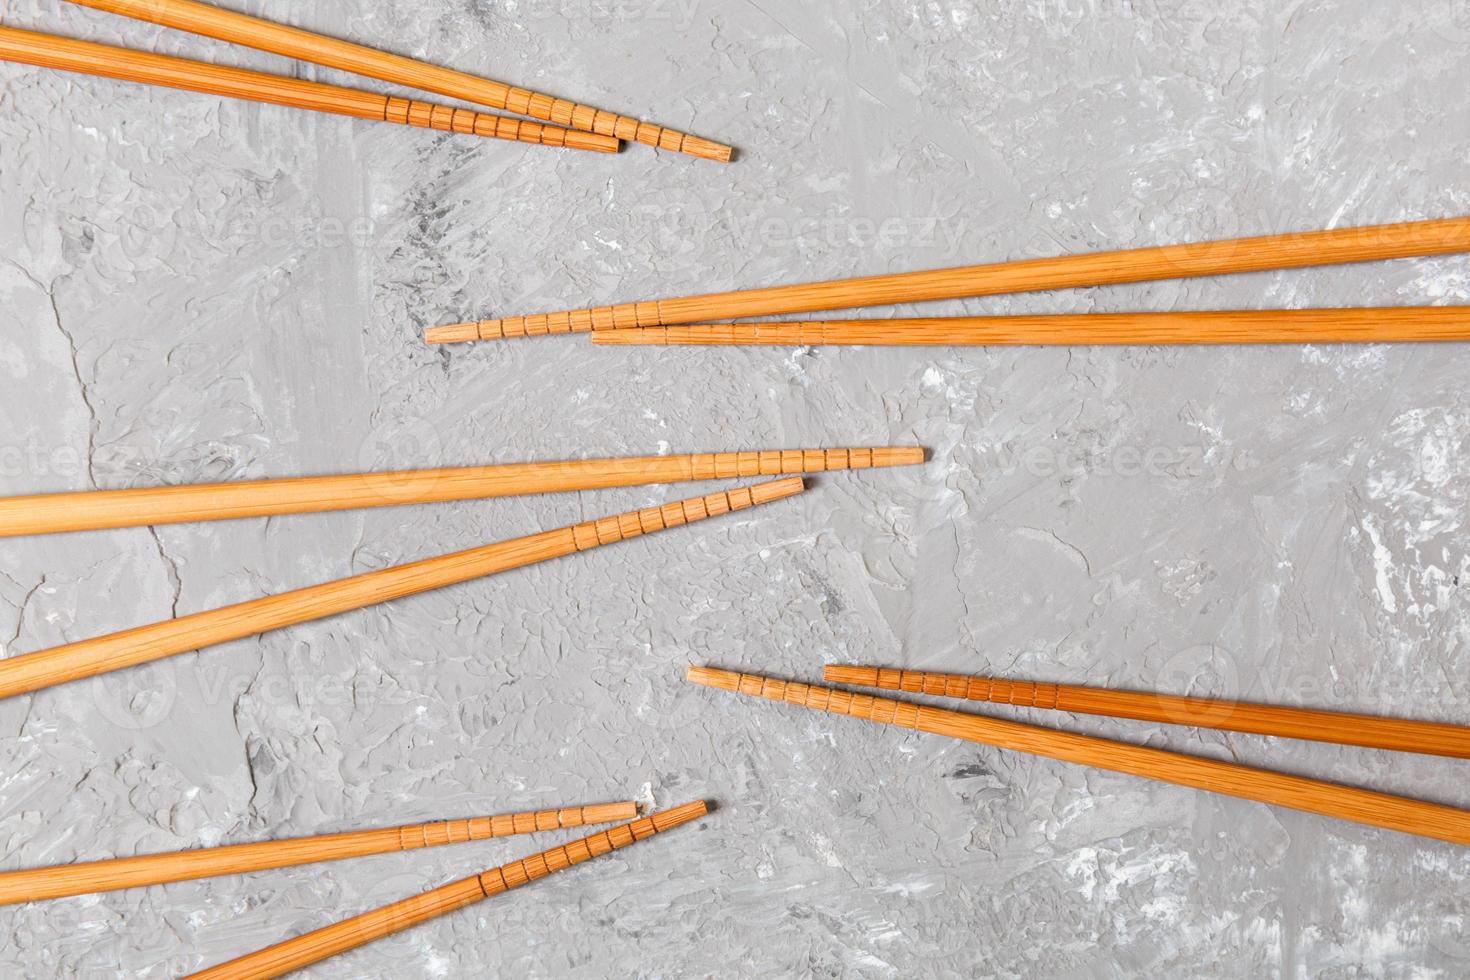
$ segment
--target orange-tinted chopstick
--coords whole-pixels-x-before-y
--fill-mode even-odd
[[[1457,341],[1470,340],[1470,306],[1416,306],[1412,307],[1218,311],[1180,311],[1041,315],[720,323],[594,331],[593,343],[606,346],[929,346],[1186,345],[1319,344]]]
[[[1213,699],[1000,679],[959,674],[828,664],[823,674],[827,682],[1113,717],[1460,758],[1470,758],[1470,729],[1459,725]]]
[[[281,515],[667,483],[894,467],[923,463],[926,454],[920,446],[757,451],[595,459],[311,477],[77,492],[0,498],[0,538],[89,530]]]

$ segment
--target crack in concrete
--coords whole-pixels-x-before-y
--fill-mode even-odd
[[[52,284],[45,289],[51,308],[56,328],[66,341],[69,349],[73,373],[78,385],[79,394],[87,410],[89,419],[86,464],[89,483],[94,488],[98,487],[95,471],[96,440],[100,427],[99,417],[91,397],[90,389],[81,372],[78,347],[74,335],[65,327],[61,313],[53,280]]]
[[[96,439],[100,428],[99,416],[92,401],[90,387],[83,377],[80,367],[79,349],[74,336],[66,327],[60,309],[56,291],[56,279],[49,285],[44,283],[26,267],[13,260],[7,259],[8,263],[46,295],[56,328],[67,344],[73,375],[77,383],[79,395],[87,411],[89,419],[86,465],[89,484],[96,489],[95,466]]]
[[[17,618],[15,630],[6,645],[6,651],[13,650],[23,632],[26,616],[31,601],[36,594],[46,583],[48,579],[48,575],[42,575],[38,583],[28,591],[17,606]]]
[[[264,670],[264,657],[261,650],[260,637],[256,636],[256,651],[262,655],[254,674],[235,699],[232,708],[232,723],[241,742],[247,775],[251,786],[251,795],[246,805],[251,825],[260,825],[263,821],[259,803],[261,788],[256,769],[256,750],[265,743],[255,735],[246,733],[241,723],[241,716],[245,700],[250,697]]]
[[[10,264],[46,294],[56,328],[67,343],[73,375],[77,383],[79,395],[87,411],[89,420],[86,465],[88,481],[92,488],[98,488],[95,463],[97,436],[100,429],[99,415],[92,400],[90,386],[82,376],[78,346],[74,335],[66,328],[57,297],[55,279],[48,287],[26,268],[11,260]],[[159,556],[165,567],[171,591],[171,617],[177,618],[182,592],[182,582],[178,561],[168,553],[156,528],[150,526],[148,530]],[[17,632],[23,624],[18,621]]]
[[[43,574],[37,584],[25,594],[17,608],[17,618],[14,632],[5,646],[6,656],[12,655],[24,628],[27,613],[32,599],[47,584],[48,576]],[[15,737],[22,737],[34,711],[36,699],[32,697],[27,699],[26,710],[17,727]],[[16,581],[6,574],[7,580]]]
[[[1078,546],[1062,538],[1052,529],[1027,525],[1023,525],[1018,530],[1032,532],[1033,539],[1047,541],[1054,544],[1076,564],[1084,571],[1088,578],[1093,578],[1093,572],[1091,562],[1085,552]]]
[[[0,570],[0,577],[9,582],[16,590],[25,591],[24,586],[15,578],[3,570]],[[8,600],[3,600],[12,605]],[[1,595],[0,599],[4,599]]]
[[[178,611],[182,590],[182,582],[179,570],[179,563],[166,550],[156,527],[149,526],[147,529],[155,545],[158,554],[165,566],[172,592],[171,601],[171,618],[178,618]]]

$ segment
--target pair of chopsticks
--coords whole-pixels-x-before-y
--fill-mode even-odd
[[[0,904],[14,904],[288,867],[620,821],[633,821],[292,938],[192,976],[249,980],[279,976],[406,929],[702,817],[709,811],[705,801],[695,801],[636,820],[637,806],[631,801],[216,847],[0,873]]]
[[[1463,307],[1428,307],[1132,313],[1044,316],[847,320],[717,324],[710,321],[1298,268],[1470,252],[1470,218],[1457,218],[1085,254],[737,291],[462,323],[429,329],[426,342],[440,344],[590,331],[598,344],[711,345],[765,344],[962,345],[1333,343],[1470,340],[1470,311]]]
[[[797,682],[695,666],[688,671],[689,681],[726,691],[1084,765],[1464,845],[1470,845],[1470,811],[1413,799],[1247,766],[1022,723]],[[848,666],[829,666],[824,677],[831,682],[1086,713],[1470,759],[1470,729],[1454,725],[1161,695]]]
[[[731,160],[731,147],[625,116],[191,0],[71,0],[85,6],[509,112],[543,121],[535,122],[364,91],[0,26],[0,59],[142,83],[456,133],[556,147],[616,153],[624,139],[723,163]]]
[[[301,935],[231,961],[190,975],[188,980],[262,980],[283,975],[458,910],[703,817],[709,812],[705,801],[694,801],[477,874]]]
[[[0,501],[0,527],[27,533],[277,514],[663,482],[895,466],[923,462],[923,450],[908,446],[870,449],[807,450],[617,459],[411,472],[43,496]],[[801,476],[787,477],[567,526],[222,607],[0,660],[0,698],[6,698],[489,576],[792,497],[806,489]]]

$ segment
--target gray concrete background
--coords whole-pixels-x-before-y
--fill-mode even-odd
[[[1470,719],[1470,527],[1470,349],[1461,346],[1188,350],[594,350],[580,338],[431,350],[420,328],[457,319],[789,281],[1208,237],[1470,213],[1470,4],[1452,2],[1020,0],[1010,3],[639,0],[418,4],[333,0],[293,8],[252,0],[238,6],[726,139],[744,152],[729,168],[632,148],[613,158],[483,142],[3,65],[0,77],[0,491],[18,493],[584,455],[921,442],[936,454],[927,468],[818,479],[801,500],[0,705],[0,835],[7,867],[633,796],[661,806],[704,795],[722,808],[696,827],[321,965],[312,977],[1109,976],[1460,977],[1470,968],[1470,851],[1219,797],[726,697],[681,682],[690,661],[814,679],[827,658],[1201,693],[1445,719]],[[708,489],[677,487],[11,541],[0,547],[0,643],[17,653]],[[173,976],[548,845],[528,838],[2,910],[0,972],[13,976]],[[1470,273],[1459,258],[935,305],[979,312],[1467,301]],[[1461,763],[1067,717],[1068,727],[1470,805]],[[331,73],[41,0],[9,0],[4,22],[333,80]]]

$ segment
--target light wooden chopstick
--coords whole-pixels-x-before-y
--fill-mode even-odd
[[[195,650],[476,579],[793,496],[805,489],[801,478],[793,477],[591,521],[232,605],[53,648],[0,660],[0,698],[10,697]]]
[[[461,880],[292,938],[267,948],[191,975],[185,980],[264,980],[288,973],[460,909],[703,817],[709,811],[705,802],[695,801],[625,824]]]
[[[1000,679],[959,674],[844,665],[826,665],[823,678],[829,682],[1087,714],[1409,752],[1470,759],[1470,728],[1458,725],[1212,699]]]
[[[1317,344],[1452,341],[1470,340],[1470,306],[1175,312],[1149,312],[734,323],[655,327],[596,331],[592,338],[597,345],[772,346],[866,345],[874,346],[1202,345],[1211,344]]]
[[[920,446],[789,450],[597,459],[176,486],[0,498],[0,537],[257,517],[667,483],[892,467],[923,463],[924,451]]]
[[[0,26],[0,60],[222,96],[424,128],[526,143],[616,154],[621,146],[616,138],[353,89]]]
[[[82,5],[386,81],[555,123],[559,126],[637,142],[714,161],[729,162],[732,152],[730,147],[650,123],[498,82],[191,0],[71,0]]]
[[[0,904],[14,904],[294,866],[626,820],[636,817],[637,807],[633,801],[474,818],[190,850],[86,862],[0,873]]]
[[[687,676],[692,682],[731,692],[1036,755],[1464,845],[1470,845],[1470,812],[1442,805],[1257,768],[1020,723],[801,683],[695,666]]]
[[[425,336],[429,343],[448,343],[527,336],[675,325],[827,310],[1307,267],[1470,252],[1470,217],[1456,218],[1104,252],[791,285],[488,320],[431,328]]]

